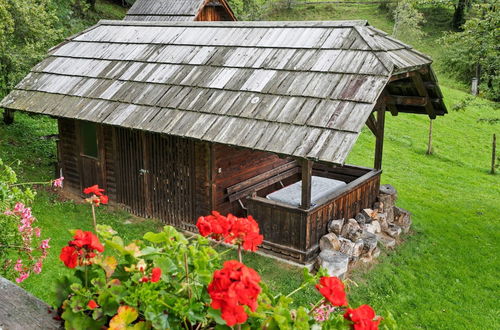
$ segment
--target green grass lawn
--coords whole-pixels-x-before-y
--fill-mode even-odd
[[[425,155],[429,120],[424,116],[401,114],[397,117],[387,116],[382,182],[393,184],[398,190],[398,205],[413,212],[414,231],[397,249],[383,254],[377,263],[368,269],[355,269],[352,279],[358,284],[351,286],[349,297],[353,305],[369,303],[378,311],[391,311],[402,329],[500,329],[499,289],[500,189],[500,175],[488,174],[491,156],[491,133],[500,133],[500,125],[481,122],[480,118],[498,117],[500,109],[497,104],[478,98],[464,111],[451,113],[434,121],[434,155]],[[49,303],[54,300],[51,291],[53,280],[66,270],[58,259],[59,250],[70,238],[67,229],[76,228],[91,229],[90,212],[87,205],[61,200],[58,196],[46,191],[40,191],[33,208],[45,236],[51,237],[51,254],[39,276],[32,276],[21,285]],[[0,125],[0,157],[9,162],[19,159],[23,161],[20,165],[14,163],[14,167],[23,180],[52,179],[55,156],[55,143],[39,138],[44,135],[55,134],[57,130],[54,120],[45,117],[16,114],[16,123],[10,126]],[[384,12],[378,11],[376,6],[345,7],[317,5],[274,13],[271,19],[367,19],[375,26],[387,31],[391,31],[391,24]],[[301,281],[300,269],[261,256],[245,255],[245,261],[260,273],[273,290],[291,292]],[[161,225],[151,220],[141,220],[122,211],[102,207],[98,213],[98,222],[110,224],[126,238],[137,238],[147,231],[155,230]],[[367,128],[361,135],[349,159],[349,163],[371,166],[373,162],[374,139]],[[466,97],[461,85],[440,73],[441,86],[448,108]],[[431,54],[436,59],[438,72],[443,72],[439,65],[439,47],[436,41],[442,31],[436,26],[425,42],[414,43],[418,48]],[[319,296],[311,289],[296,295],[299,303],[314,303]]]

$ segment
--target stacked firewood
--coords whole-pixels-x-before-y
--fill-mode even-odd
[[[411,216],[409,212],[396,206],[397,192],[391,185],[382,185],[380,189],[378,200],[371,209],[363,209],[355,218],[347,219],[334,219],[329,222],[328,227],[329,232],[320,239],[319,246],[321,251],[317,260],[316,266],[326,268],[330,275],[343,278],[351,266],[358,262],[371,262],[380,255],[380,247],[387,249],[393,249],[397,244],[402,233],[408,233],[411,225]]]

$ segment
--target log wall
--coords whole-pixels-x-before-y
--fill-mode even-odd
[[[223,145],[215,145],[213,153],[214,161],[214,174],[215,178],[214,182],[216,186],[214,202],[215,209],[223,214],[230,213],[240,216],[244,215],[244,211],[237,201],[230,203],[228,197],[227,188],[248,179],[291,161],[290,159],[280,159],[277,155],[269,153],[254,151],[246,149],[241,149]],[[243,198],[241,202],[246,202]]]

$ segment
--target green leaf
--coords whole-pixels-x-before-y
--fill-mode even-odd
[[[213,319],[217,324],[221,325],[225,325],[227,323],[222,319],[221,315],[221,311],[220,310],[216,310],[210,307],[208,310],[207,315]]]
[[[117,330],[126,329],[128,325],[135,321],[138,317],[138,312],[136,308],[129,306],[124,305],[119,307],[118,312],[110,321],[109,326],[109,330]]]

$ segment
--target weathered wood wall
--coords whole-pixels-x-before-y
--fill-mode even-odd
[[[81,184],[80,180],[79,163],[80,153],[76,132],[75,121],[71,119],[59,119],[58,122],[59,135],[58,148],[58,154],[59,166],[62,170],[65,178],[65,186],[69,186],[80,191]]]
[[[144,217],[153,217],[180,228],[193,230],[197,217],[209,213],[211,209],[211,190],[209,179],[210,149],[208,144],[178,137],[157,134],[103,125],[98,127],[98,158],[93,158],[81,155],[81,142],[79,137],[78,120],[59,119],[59,165],[67,179],[64,186],[80,194],[83,188],[97,183],[105,189],[111,201],[121,204],[131,213]]]
[[[215,145],[213,155],[215,162],[214,171],[215,178],[214,182],[216,186],[215,197],[214,201],[215,209],[223,214],[230,213],[237,215],[243,215],[244,211],[237,201],[230,203],[227,192],[227,188],[238,183],[270,170],[276,167],[291,161],[291,159],[280,159],[277,155],[269,153],[254,151],[247,149],[236,148],[223,145]],[[241,202],[246,202],[243,198]]]

